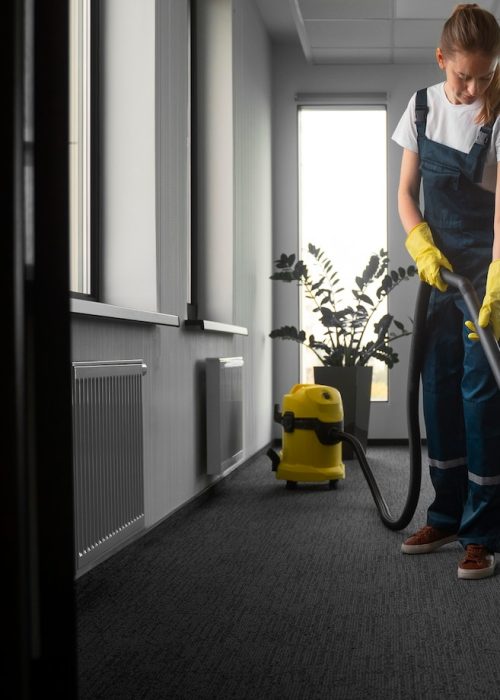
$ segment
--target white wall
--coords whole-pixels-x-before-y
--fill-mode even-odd
[[[386,92],[388,96],[388,136],[390,137],[412,93],[416,90],[442,80],[439,68],[430,65],[412,66],[387,65],[351,66],[314,66],[307,63],[300,48],[292,45],[275,46],[273,58],[273,201],[274,257],[298,250],[297,145],[297,107],[294,97],[296,93],[327,93]],[[390,402],[371,403],[370,438],[402,438],[407,436],[405,395],[409,345],[409,337],[397,341],[397,351],[401,360],[389,373]],[[412,263],[403,245],[404,236],[397,213],[397,192],[401,154],[401,148],[389,140],[388,147],[388,249],[392,266],[407,265]],[[292,342],[274,341],[274,400],[280,403],[282,397],[299,378],[299,347]],[[274,285],[274,326],[298,322],[298,291],[294,292],[286,285]],[[417,282],[399,286],[398,292],[389,298],[389,312],[402,319],[412,316]],[[363,193],[359,192],[360,207],[363,207]],[[363,134],[352,134],[352,138],[363,138]]]

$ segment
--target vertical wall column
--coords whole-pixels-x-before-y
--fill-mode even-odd
[[[197,0],[195,10],[194,54],[195,88],[196,93],[194,122],[196,145],[195,161],[196,165],[196,198],[193,221],[195,242],[194,284],[198,317],[226,323],[233,322],[233,141],[233,101],[232,0]]]

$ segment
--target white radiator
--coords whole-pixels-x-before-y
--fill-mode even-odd
[[[143,423],[142,406],[142,377],[147,367],[140,359],[108,362],[74,362],[72,386],[73,394],[73,442],[76,568],[77,572],[102,557],[144,527]]]
[[[206,363],[207,468],[207,474],[220,474],[229,468],[237,465],[243,458],[243,357],[235,358],[207,358]]]

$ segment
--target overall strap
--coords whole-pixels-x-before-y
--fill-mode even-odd
[[[488,148],[489,144],[490,144],[494,121],[493,121],[481,126],[479,130],[475,141],[467,158],[467,166],[468,174],[472,181],[477,183],[481,181]]]
[[[494,122],[491,122],[485,125],[482,125],[477,135],[475,142],[472,147],[471,152],[481,152],[484,150],[486,150],[491,140],[491,136]]]
[[[415,111],[415,122],[418,136],[421,137],[425,136],[425,132],[427,116],[429,110],[427,102],[427,88],[419,90],[416,94]]]

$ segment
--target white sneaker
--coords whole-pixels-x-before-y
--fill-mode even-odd
[[[421,554],[433,552],[442,546],[446,544],[457,540],[457,534],[439,530],[427,524],[419,530],[402,544],[401,551],[407,554]]]
[[[458,569],[458,578],[465,579],[482,579],[493,575],[495,570],[495,558],[494,554],[490,552],[482,545],[470,544],[466,546],[466,552],[464,557],[459,564]]]

